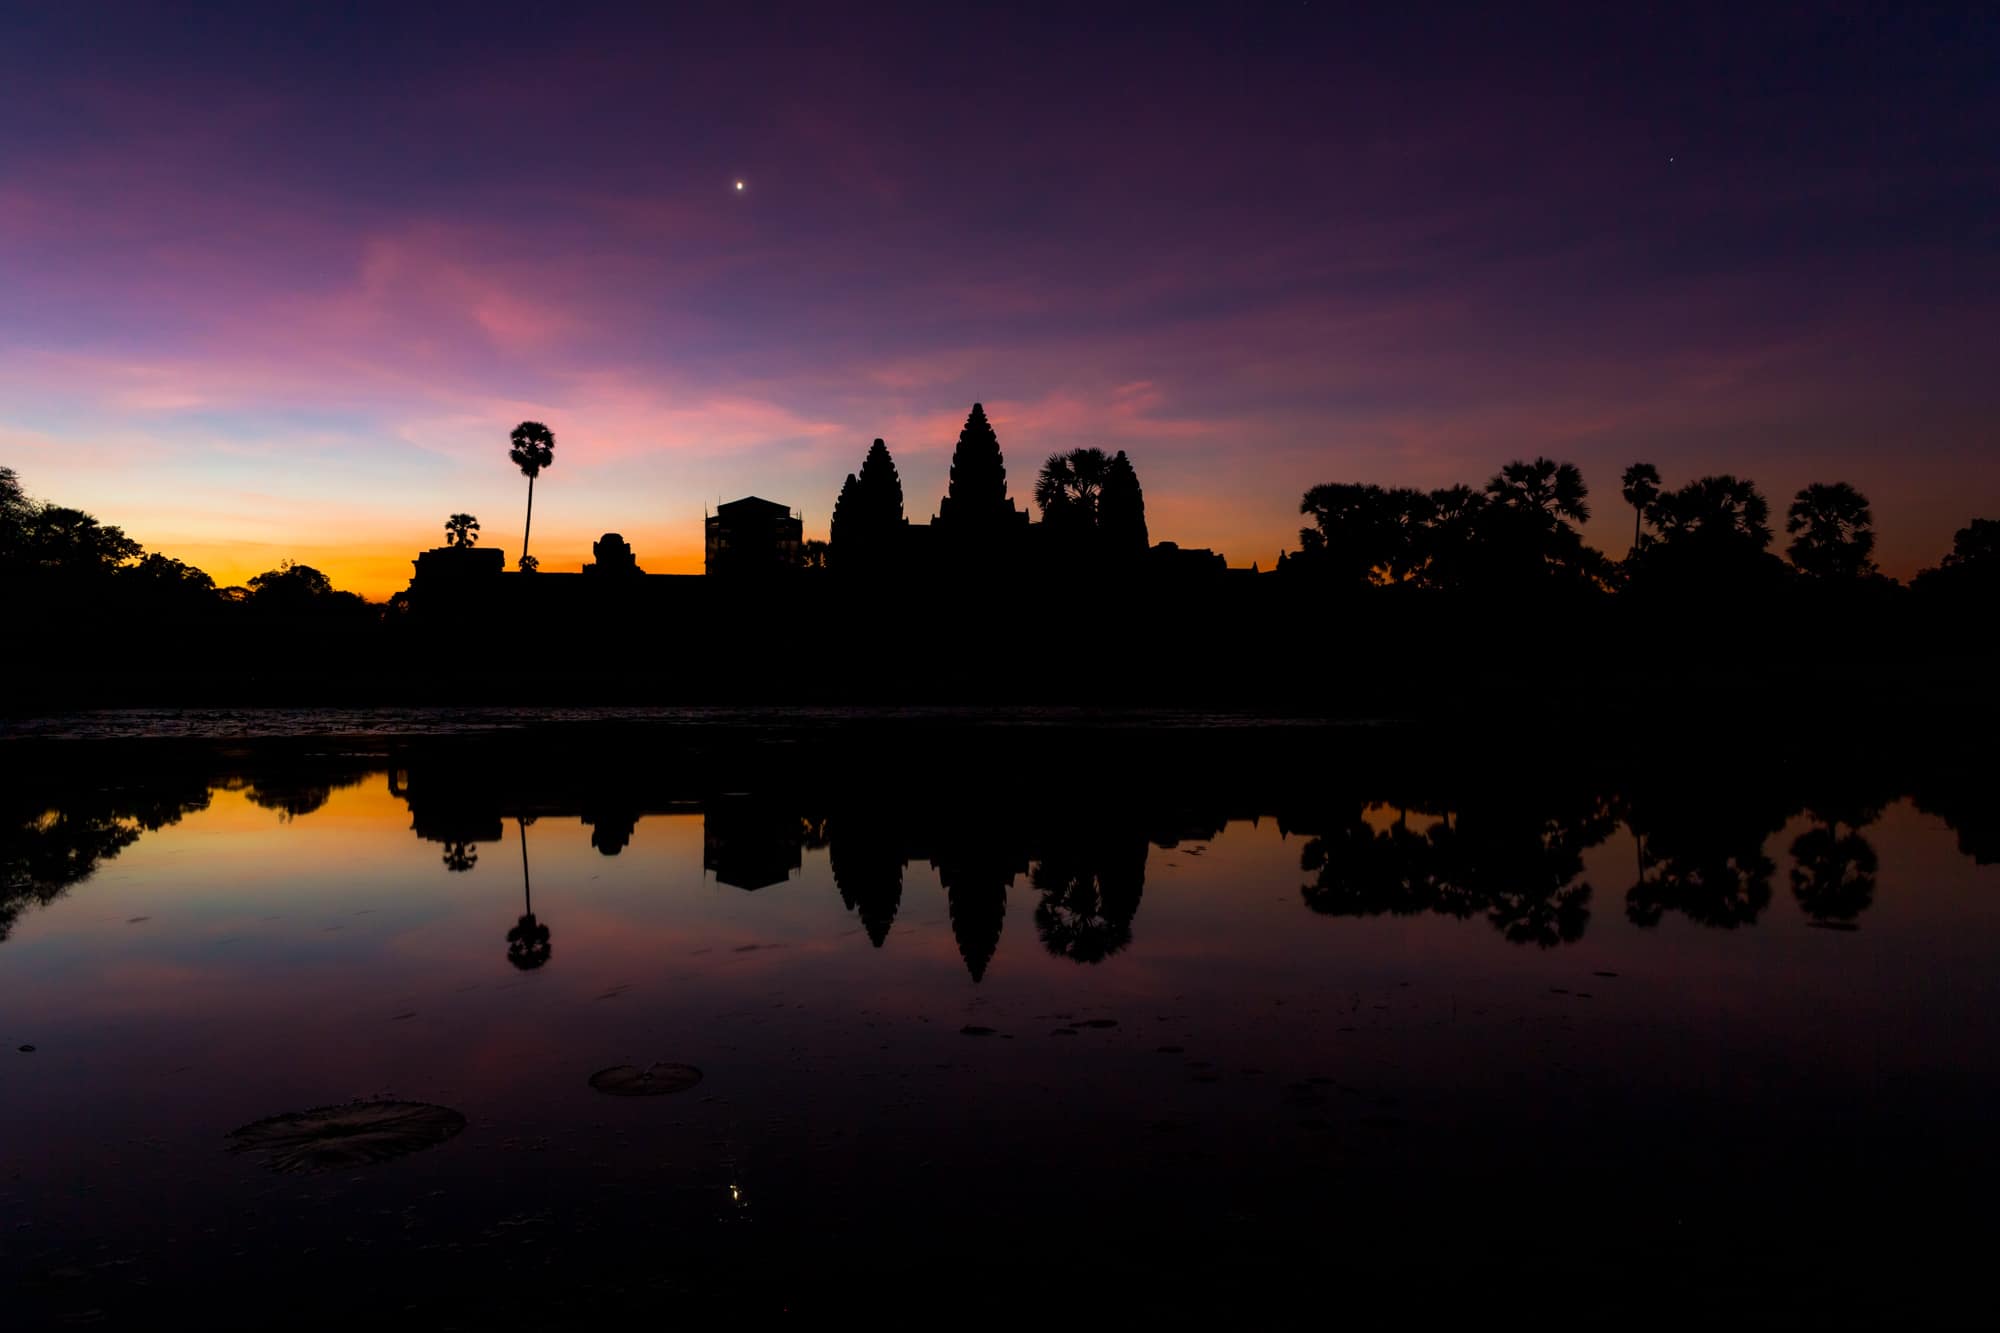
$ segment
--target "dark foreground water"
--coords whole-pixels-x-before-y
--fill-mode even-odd
[[[1052,769],[1012,768],[969,791],[943,762],[882,787],[816,762],[702,779],[697,756],[555,779],[500,749],[87,763],[10,798],[0,948],[0,1272],[22,1327],[61,1320],[263,1326],[367,1320],[467,1328],[616,1316],[859,1314],[976,1324],[1014,1312],[1049,1319],[1271,1313],[1303,1303],[1319,1318],[1461,1310],[1514,1319],[1941,1315],[1978,1282],[1990,1253],[2000,1066],[2000,886],[1989,785],[1824,774],[1547,777],[1541,770],[1378,781],[1313,740],[1300,751],[1186,785],[1090,772],[1086,746]],[[455,1111],[430,1138],[339,1140],[318,1156],[246,1151],[231,1132],[281,1113],[387,1098]],[[665,1096],[614,1096],[592,1085],[601,1070],[694,1065],[701,1082]]]

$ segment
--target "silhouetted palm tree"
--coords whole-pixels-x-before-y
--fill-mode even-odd
[[[1846,482],[1814,483],[1799,491],[1788,511],[1786,530],[1794,539],[1787,551],[1792,562],[1800,571],[1819,579],[1853,581],[1875,572],[1871,557],[1875,541],[1870,507],[1866,497]]]
[[[1079,448],[1068,453],[1051,455],[1039,473],[1034,490],[1034,499],[1043,512],[1043,522],[1063,523],[1080,528],[1095,528],[1099,500],[1110,466],[1110,458],[1099,448]]]
[[[532,519],[532,502],[534,483],[540,471],[552,464],[555,439],[548,427],[540,422],[523,421],[511,433],[510,459],[527,477],[529,482],[526,518],[521,556],[521,567],[526,571],[537,567],[527,563],[529,559],[528,550]]]
[[[1303,494],[1299,512],[1313,520],[1313,526],[1300,529],[1301,556],[1307,568],[1322,570],[1338,583],[1361,587],[1375,582],[1378,571],[1394,562],[1400,540],[1392,493],[1371,483],[1324,483],[1313,487]]]
[[[477,864],[477,849],[476,844],[460,841],[446,842],[442,860],[447,870],[453,872],[468,872]]]
[[[1704,476],[1675,491],[1661,493],[1646,513],[1664,543],[1671,546],[1697,544],[1713,548],[1731,547],[1760,552],[1770,543],[1769,505],[1752,482],[1726,474]]]
[[[1503,581],[1537,579],[1561,573],[1582,574],[1588,579],[1591,571],[1584,568],[1581,538],[1573,524],[1588,520],[1587,488],[1576,465],[1539,457],[1531,462],[1512,460],[1490,479],[1485,488],[1492,501],[1482,515],[1478,530],[1484,577]]]
[[[1427,516],[1418,535],[1419,548],[1417,563],[1427,587],[1461,589],[1474,578],[1477,570],[1476,547],[1480,521],[1490,501],[1485,493],[1462,484],[1429,492]]]
[[[450,515],[444,526],[447,536],[447,545],[453,547],[470,547],[476,544],[480,523],[473,515],[462,513]]]
[[[813,539],[802,543],[800,549],[800,566],[807,569],[827,569],[829,544],[825,541]]]
[[[1486,490],[1499,504],[1539,515],[1552,526],[1566,520],[1580,523],[1588,520],[1587,489],[1579,469],[1572,463],[1561,463],[1539,456],[1532,463],[1518,460],[1508,463],[1487,483]]]
[[[1644,512],[1659,496],[1661,489],[1660,475],[1655,465],[1648,463],[1634,463],[1625,470],[1621,480],[1622,498],[1635,509],[1635,526],[1632,547],[1636,550],[1642,538]]]

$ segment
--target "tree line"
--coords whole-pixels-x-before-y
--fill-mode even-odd
[[[335,589],[327,574],[289,559],[235,586],[219,586],[207,572],[157,551],[148,551],[119,528],[81,510],[28,497],[13,469],[0,467],[0,579],[5,579],[14,611],[32,610],[59,618],[82,613],[97,621],[173,619],[195,627],[239,612],[255,618],[312,618],[358,625],[378,619],[382,608],[353,593]]]
[[[1798,491],[1784,515],[1785,559],[1771,550],[1775,537],[1770,504],[1753,482],[1728,474],[1706,475],[1669,489],[1655,464],[1635,462],[1621,476],[1621,496],[1634,512],[1633,542],[1622,561],[1584,543],[1579,526],[1591,517],[1588,488],[1576,464],[1540,457],[1508,462],[1480,488],[1458,485],[1431,490],[1360,483],[1327,483],[1312,487],[1301,498],[1300,550],[1280,557],[1280,572],[1348,588],[1405,586],[1462,593],[1540,587],[1595,593],[1749,595],[1797,582],[1841,590],[1894,585],[1875,565],[1873,513],[1866,497],[1847,482],[1814,483]],[[1912,586],[1925,593],[1990,596],[2000,585],[2000,520],[1976,519],[1956,533],[1951,553],[1916,577]]]

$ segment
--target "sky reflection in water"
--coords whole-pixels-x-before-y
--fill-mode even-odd
[[[1257,1185],[1302,1170],[1443,1181],[1504,1171],[1523,1154],[1601,1171],[1803,1171],[1833,1152],[1845,1169],[1891,1173],[1923,1158],[1985,1164],[1974,1106],[1995,1090],[2000,869],[1975,863],[1943,819],[1896,800],[1861,826],[1803,812],[1705,862],[1682,825],[1605,805],[1531,830],[1542,857],[1509,863],[1476,810],[1431,814],[1371,806],[1303,833],[1270,816],[1201,822],[1178,813],[1108,836],[1075,810],[966,843],[937,828],[863,828],[746,795],[640,816],[414,811],[402,779],[378,772],[324,794],[224,784],[177,821],[139,836],[46,906],[20,901],[0,961],[7,1062],[0,1109],[18,1127],[4,1202],[19,1218],[28,1270],[89,1244],[159,1257],[158,1207],[256,1250],[256,1212],[315,1197],[310,1228],[345,1210],[452,1197],[471,1228],[497,1175],[558,1215],[571,1204],[601,1218],[670,1183],[714,1226],[775,1198],[764,1240],[902,1202],[926,1224],[1117,1192],[1173,1171],[1180,1207],[1205,1209],[1232,1175],[1257,1216]],[[379,1095],[444,1104],[471,1122],[458,1141],[344,1183],[277,1187],[220,1149],[229,1129],[278,1112]],[[684,1096],[615,1104],[586,1085],[595,1069],[665,1060],[699,1065],[707,1079]],[[507,941],[524,913],[523,841],[547,959],[523,969]],[[1727,892],[1661,884],[1727,866],[1745,874]],[[1484,873],[1522,891],[1464,890]],[[1729,828],[1732,811],[1711,809],[1698,828]]]

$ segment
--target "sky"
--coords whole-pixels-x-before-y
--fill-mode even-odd
[[[1952,530],[2000,505],[2000,9],[1990,5],[937,5],[138,6],[0,2],[0,457],[37,497],[82,507],[231,584],[292,557],[372,597],[394,592],[453,511],[479,515],[484,543],[519,554],[526,482],[505,458],[512,425],[537,418],[556,433],[556,461],[536,485],[533,550],[547,570],[578,567],[601,532],[621,531],[650,571],[699,571],[703,506],[753,493],[793,505],[820,536],[841,481],[879,435],[897,458],[911,518],[934,514],[958,427],[975,399],[993,418],[1020,503],[1048,454],[1086,444],[1128,451],[1144,484],[1152,535],[1266,566],[1297,538],[1299,493],[1322,480],[1430,486],[1483,479],[1515,456],[1575,460],[1593,489],[1588,537],[1616,557],[1632,533],[1617,474],[1643,458],[1676,484],[1716,470],[1754,477],[1778,510],[1808,481],[1851,480],[1873,499],[1884,570],[1905,577],[1949,549]]]

